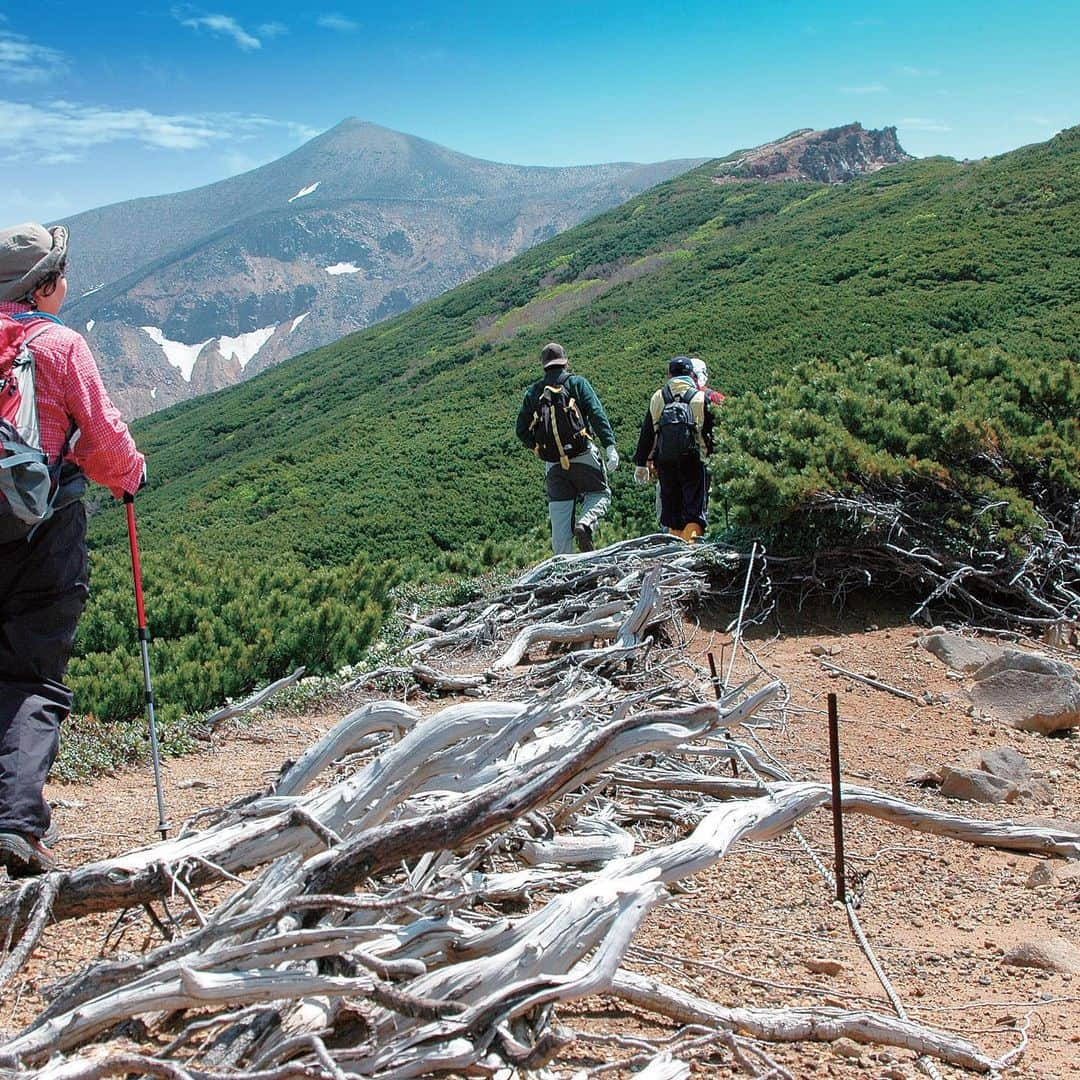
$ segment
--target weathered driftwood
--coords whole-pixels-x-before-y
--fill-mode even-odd
[[[301,666],[289,675],[270,684],[261,690],[253,694],[242,702],[224,707],[205,718],[203,722],[206,727],[212,727],[224,721],[244,714],[260,706],[281,690],[299,681],[307,669]]]
[[[346,1074],[385,1080],[449,1071],[483,1074],[540,1068],[563,1043],[552,1026],[552,1006],[590,993],[626,991],[622,961],[646,914],[670,897],[669,886],[712,866],[740,841],[761,841],[782,832],[831,799],[823,784],[791,782],[740,743],[720,739],[781,697],[779,683],[705,704],[693,701],[654,664],[653,641],[677,638],[669,619],[704,586],[710,558],[731,573],[741,559],[654,537],[585,556],[551,560],[492,599],[437,619],[418,653],[435,648],[491,645],[512,635],[525,642],[538,622],[570,627],[605,625],[607,646],[580,649],[503,679],[522,700],[463,702],[425,716],[403,704],[383,701],[355,710],[284,771],[270,793],[225,807],[213,826],[34,884],[0,907],[0,938],[10,931],[16,944],[6,968],[17,969],[49,914],[58,919],[183,897],[189,910],[172,919],[175,938],[142,955],[98,962],[52,988],[50,1005],[30,1026],[0,1047],[21,1080],[30,1065],[54,1080],[84,1080],[110,1074],[87,1046],[121,1022],[138,1017],[160,1041],[159,1061],[127,1054],[123,1071],[195,1080],[251,1075],[272,1080],[341,1080]],[[954,1036],[878,1017],[805,1011],[723,1010],[708,1003],[676,1001],[656,987],[651,1008],[696,1008],[707,1035],[733,1054],[756,1052],[733,1028],[764,1038],[808,1038],[826,1030],[906,1046],[978,1069],[989,1059]],[[942,815],[863,788],[844,788],[846,808],[977,843],[1076,856],[1080,836]],[[741,757],[768,778],[768,785],[701,774],[682,750]],[[625,827],[646,813],[694,826],[674,842],[645,846]],[[497,918],[482,906],[509,902],[511,914],[541,895],[550,899],[519,916]],[[658,1058],[655,1072],[682,1068]],[[562,679],[543,693],[539,682]]]
[[[312,867],[311,878],[340,879],[339,867],[354,881],[374,865],[387,866],[430,848],[468,842],[589,778],[620,759],[648,751],[674,748],[681,742],[741,721],[778,692],[774,683],[724,715],[713,703],[662,712],[644,712],[600,727],[585,711],[591,694],[532,708],[494,701],[454,705],[418,722],[377,760],[323,792],[304,797],[293,807],[267,817],[228,821],[206,832],[163,842],[102,863],[90,864],[57,879],[52,914],[57,920],[142,904],[172,891],[174,876],[169,867],[186,867],[189,884],[208,883],[290,854],[308,857],[326,848],[326,837],[311,825],[313,821],[344,839],[363,833]],[[380,823],[407,798],[426,790],[438,790],[447,781],[460,774],[474,778],[477,790],[451,811],[443,808],[412,821],[404,820],[379,830]],[[528,738],[532,770],[507,777],[501,755]],[[12,898],[0,906],[0,934],[23,916]],[[326,762],[325,739],[323,750],[313,755],[301,775]],[[366,722],[387,715],[386,702],[374,707]],[[536,729],[545,724],[551,729],[545,739],[534,738]],[[349,717],[353,736],[360,721]],[[405,707],[392,703],[399,718]]]
[[[29,1062],[79,1045],[112,1026],[119,1020],[146,1013],[205,1007],[222,1004],[235,1005],[256,1002],[284,1001],[317,994],[335,996],[369,993],[373,986],[371,978],[347,978],[247,968],[223,972],[198,971],[180,965],[175,974],[165,978],[154,975],[145,986],[131,986],[84,1003],[77,1012],[62,1015],[0,1046],[0,1063],[12,1065],[19,1061]]]
[[[528,653],[529,649],[542,642],[563,644],[589,642],[599,638],[609,640],[619,633],[621,624],[617,619],[607,618],[583,624],[568,624],[546,623],[528,627],[521,631],[503,655],[491,665],[492,672],[509,670],[517,666]]]
[[[661,1014],[681,1023],[720,1027],[772,1042],[831,1041],[843,1037],[859,1042],[894,1046],[933,1056],[962,1068],[985,1073],[1003,1068],[1004,1064],[983,1054],[975,1044],[960,1036],[894,1017],[866,1011],[845,1011],[829,1008],[795,1008],[773,1009],[724,1007],[644,975],[624,970],[615,975],[611,990],[613,994],[635,1005]]]
[[[477,1028],[498,1032],[499,1026],[544,1004],[614,988],[619,964],[643,916],[669,896],[664,886],[711,866],[740,839],[762,840],[777,834],[822,803],[820,785],[788,784],[766,796],[733,803],[710,812],[686,839],[607,863],[594,878],[518,922],[478,934],[460,926],[455,930],[457,959],[400,984],[399,989],[410,1000],[455,1003],[458,1008],[436,1020],[382,1005],[371,1014],[377,1038],[359,1057],[344,1051],[335,1056],[340,1067],[367,1075],[411,1075],[409,1062],[429,1068],[464,1068],[478,1061],[482,1048],[474,1041]],[[71,1048],[116,1020],[150,1011],[185,1007],[225,982],[194,978],[192,961],[175,959],[148,972],[130,985],[79,1005],[0,1047],[7,1060],[32,1060],[53,1050]],[[361,941],[364,953],[384,959],[387,945],[398,947],[396,958],[403,961],[399,936],[344,925],[309,935],[283,934],[248,945],[200,953],[205,968],[232,967],[245,952],[259,968],[320,955],[350,956]],[[244,988],[245,973],[235,973],[231,1001],[262,1000],[259,980]],[[922,1052],[948,1057],[962,1051],[920,1035]],[[331,982],[314,993],[352,992],[342,984]],[[430,941],[424,946],[425,966],[444,953],[442,945],[433,955]],[[332,888],[349,883],[354,871],[329,883]],[[987,1067],[979,1063],[977,1053],[965,1061],[967,1067]],[[309,888],[326,886],[322,878],[306,881]],[[870,1022],[862,1030],[868,1039],[877,1029]],[[806,1027],[792,1026],[792,1038]]]
[[[850,671],[827,661],[822,661],[822,667],[826,670],[838,674],[858,683],[889,693],[904,700],[918,704],[922,702],[918,696],[899,688],[892,686],[874,678]]]
[[[485,686],[489,681],[488,677],[482,674],[478,675],[452,674],[438,671],[417,661],[411,665],[411,673],[418,683],[442,693],[453,693],[479,689]]]

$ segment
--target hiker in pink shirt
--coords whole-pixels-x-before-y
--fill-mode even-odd
[[[40,446],[54,475],[50,515],[31,529],[15,514],[7,497],[0,493],[0,862],[14,879],[51,870],[56,862],[44,841],[50,825],[50,812],[42,787],[58,750],[60,725],[70,712],[73,697],[64,680],[77,625],[88,595],[86,516],[81,499],[88,478],[108,487],[117,498],[137,492],[144,478],[145,462],[106,391],[86,341],[57,317],[66,296],[67,230],[25,224],[0,231],[0,373],[8,380],[14,358],[25,345],[31,352]]]

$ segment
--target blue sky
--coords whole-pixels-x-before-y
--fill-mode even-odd
[[[347,116],[356,116],[484,158],[529,165],[719,156],[804,127],[826,127],[857,120],[870,127],[896,124],[904,148],[917,155],[984,156],[1042,140],[1080,120],[1080,4],[1075,0],[962,2],[910,0],[902,4],[761,2],[552,2],[536,4],[454,2],[302,5],[279,2],[125,3],[58,0],[41,6],[0,2],[0,225],[29,219],[54,220],[92,206],[206,184],[274,159]]]

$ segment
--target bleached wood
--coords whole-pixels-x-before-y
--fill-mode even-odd
[[[963,1037],[910,1021],[867,1011],[845,1011],[827,1008],[792,1008],[774,1009],[725,1007],[638,973],[622,970],[614,978],[610,992],[637,1006],[656,1012],[680,1023],[712,1026],[773,1042],[830,1041],[843,1037],[862,1043],[873,1043],[902,1048],[933,1056],[962,1068],[985,1073],[1003,1068],[1002,1063],[982,1053],[977,1046]]]
[[[251,970],[224,972],[204,972],[181,966],[176,973],[135,987],[124,988],[84,1003],[77,1012],[57,1017],[0,1046],[0,1064],[14,1065],[19,1062],[33,1062],[46,1055],[76,1046],[123,1019],[145,1013],[169,1011],[225,1003],[232,1005],[286,1000],[317,994],[335,996],[364,993],[373,989],[373,980],[365,977],[349,978],[288,972]]]
[[[273,787],[275,795],[288,796],[302,793],[328,765],[349,753],[359,741],[376,732],[383,731],[401,732],[415,725],[420,716],[416,709],[396,702],[383,701],[361,706],[336,723],[333,728],[304,752]]]
[[[610,618],[579,624],[544,623],[527,627],[520,632],[505,652],[491,666],[491,672],[506,671],[518,666],[531,648],[540,642],[564,644],[609,639],[619,632],[619,622]]]
[[[528,840],[523,843],[518,854],[528,866],[553,865],[568,866],[607,862],[614,858],[627,856],[632,853],[635,843],[633,836],[613,823],[597,819],[580,823],[575,834],[566,835],[558,834],[547,840]]]
[[[281,690],[299,681],[305,673],[306,668],[300,667],[287,676],[272,683],[248,697],[242,702],[224,707],[204,719],[204,725],[211,728],[227,719],[231,719],[257,708]]]

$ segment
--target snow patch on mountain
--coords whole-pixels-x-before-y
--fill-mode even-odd
[[[95,324],[95,320],[91,319],[86,322],[86,331],[91,332]]]
[[[88,290],[80,295],[80,299],[84,298],[93,294],[100,290],[104,287],[105,283],[106,282],[102,282]]]
[[[294,318],[290,327],[289,333],[294,332],[297,328],[312,312],[308,311]]]
[[[194,366],[199,354],[211,339],[193,345],[189,345],[167,339],[160,328],[145,325],[141,329],[157,344],[162,348],[168,362],[178,369],[185,382],[190,382]]]
[[[316,181],[316,182],[299,190],[294,196],[290,197],[287,201],[291,203],[312,193],[317,189],[321,181]]]
[[[234,337],[222,336],[219,342],[219,350],[224,358],[228,359],[230,356],[240,364],[241,369],[245,368],[250,361],[274,333],[277,328],[276,324],[267,327],[247,332]]]
[[[335,275],[350,274],[360,272],[360,268],[351,262],[342,262],[326,267],[325,270],[328,274]]]

